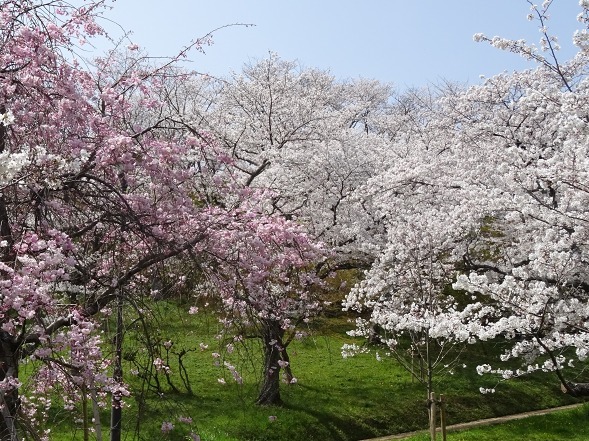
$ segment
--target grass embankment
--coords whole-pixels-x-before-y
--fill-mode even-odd
[[[323,319],[306,338],[292,343],[289,349],[293,371],[298,380],[296,385],[284,385],[282,389],[283,407],[259,407],[254,405],[261,363],[259,346],[253,340],[237,346],[234,354],[224,354],[244,377],[243,385],[236,384],[228,370],[215,366],[211,353],[220,346],[214,337],[219,329],[214,317],[203,315],[190,316],[172,304],[159,304],[161,323],[159,330],[151,330],[150,339],[161,343],[170,340],[174,343],[171,350],[194,349],[182,358],[189,376],[192,393],[188,393],[180,378],[176,357],[171,355],[172,381],[180,392],[172,392],[163,375],[158,375],[161,387],[159,392],[152,389],[141,399],[141,378],[131,375],[133,360],[141,359],[145,349],[134,343],[132,328],[127,333],[125,355],[127,380],[134,389],[134,395],[125,411],[124,430],[133,433],[137,428],[143,440],[162,439],[161,425],[163,421],[171,421],[176,428],[166,436],[171,440],[184,440],[190,429],[198,433],[203,441],[356,440],[427,428],[427,412],[424,389],[391,359],[383,358],[379,363],[371,353],[345,359],[339,354],[342,344],[354,341],[344,333],[353,326],[344,318]],[[444,376],[436,385],[436,392],[445,394],[448,402],[448,425],[457,423],[573,403],[573,399],[561,393],[553,376],[532,376],[501,384],[494,395],[480,395],[479,387],[495,387],[494,380],[476,375],[475,366],[489,354],[498,353],[493,345],[477,345],[470,346],[462,359],[465,365]],[[57,440],[83,439],[79,426],[62,412],[55,413],[55,421],[61,421],[52,431],[63,435],[52,437]],[[181,423],[178,416],[191,416],[193,424]],[[496,438],[475,438],[480,439],[520,439],[515,435]],[[102,417],[103,425],[108,427],[108,416],[105,412]],[[209,349],[202,351],[198,349],[200,343],[208,344]],[[218,378],[225,378],[226,384],[219,383]],[[140,413],[141,425],[135,426]]]

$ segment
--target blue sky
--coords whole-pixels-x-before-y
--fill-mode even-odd
[[[393,83],[402,89],[412,86],[421,86],[444,79],[461,82],[478,83],[480,74],[488,76],[504,71],[518,70],[534,66],[517,56],[473,41],[472,34],[481,33],[536,42],[541,38],[536,23],[525,20],[530,8],[526,0],[355,0],[166,0],[117,0],[106,16],[127,30],[134,31],[130,38],[154,56],[171,55],[190,42],[216,28],[235,23],[256,24],[252,27],[233,26],[214,32],[214,44],[206,49],[206,55],[191,52],[191,69],[217,76],[227,75],[232,70],[239,71],[244,63],[266,57],[269,51],[277,52],[284,59],[297,59],[305,66],[326,69],[339,78],[365,77]],[[575,53],[571,41],[573,31],[579,27],[575,17],[580,11],[577,0],[553,0],[549,29],[557,36],[562,47],[561,56],[565,60]],[[121,36],[121,29],[104,22],[113,36]]]

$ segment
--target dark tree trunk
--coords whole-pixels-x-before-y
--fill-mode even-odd
[[[566,386],[561,384],[561,388],[563,392],[575,397],[585,397],[589,396],[589,383],[578,383],[566,382]]]
[[[281,352],[283,351],[282,340],[284,332],[278,321],[272,320],[265,320],[263,324],[262,334],[262,339],[264,347],[264,362],[263,373],[260,391],[256,403],[260,405],[280,405],[282,402],[280,396],[280,364],[278,363],[281,359]]]
[[[113,375],[113,379],[119,384],[123,381],[122,358],[123,332],[123,300],[120,292],[117,299],[117,323],[115,339],[115,358]],[[110,441],[121,441],[122,425],[122,398],[118,393],[112,396],[111,419],[111,430]]]
[[[18,441],[19,439],[17,432],[17,416],[19,405],[18,389],[12,389],[6,392],[0,392],[0,441]],[[0,330],[0,381],[10,378],[18,379],[19,355],[20,345],[14,342],[12,336],[4,331]],[[0,195],[0,240],[6,240],[10,246],[4,248],[4,252],[1,258],[4,262],[10,263],[14,258],[12,247],[13,240],[10,226],[7,206],[4,196]],[[5,125],[0,124],[0,154],[6,150],[6,137],[7,131]],[[0,104],[0,113],[5,113],[6,109],[5,104]]]
[[[19,405],[18,389],[12,389],[4,393],[0,392],[0,441],[18,441],[17,428],[17,416]],[[9,336],[0,334],[0,381],[10,378],[18,379],[18,346],[11,342],[7,341]]]

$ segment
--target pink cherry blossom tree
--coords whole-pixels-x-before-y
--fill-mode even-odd
[[[139,63],[133,56],[123,57],[113,70],[115,51],[98,60],[92,70],[86,70],[75,55],[76,47],[103,32],[94,19],[105,3],[98,0],[77,8],[60,1],[7,0],[2,3],[0,61],[0,256],[0,439],[14,441],[43,428],[48,402],[45,397],[48,390],[62,390],[67,407],[88,392],[99,401],[110,393],[115,409],[127,394],[120,371],[112,379],[103,374],[110,362],[101,355],[100,335],[94,318],[112,302],[147,294],[143,288],[156,267],[183,256],[194,258],[220,292],[229,292],[233,275],[239,275],[250,296],[263,296],[255,287],[273,278],[284,283],[288,271],[304,267],[306,259],[316,255],[315,248],[296,226],[252,208],[263,204],[256,193],[241,191],[231,176],[229,164],[214,151],[213,141],[189,135],[164,114],[157,118],[137,119],[136,108],[162,109],[162,84],[181,73],[173,67],[174,61],[156,66]],[[29,390],[20,383],[19,367],[26,360],[33,360]],[[293,308],[277,299],[271,307],[284,325],[282,308]],[[215,193],[228,195],[222,204],[211,197]]]
[[[177,114],[170,118],[197,137],[204,131],[214,134],[226,156],[232,162],[235,180],[252,192],[265,195],[266,201],[260,209],[303,225],[310,237],[324,241],[336,259],[316,261],[323,277],[334,269],[368,264],[381,233],[368,202],[354,199],[354,190],[367,179],[382,162],[376,152],[382,144],[377,123],[384,114],[391,91],[389,86],[365,80],[338,82],[327,72],[299,67],[298,63],[281,60],[276,54],[270,54],[269,58],[245,67],[242,72],[224,80],[198,77],[186,82],[171,84],[166,96],[170,104],[168,109],[177,109]],[[293,325],[310,317],[300,306],[307,304],[310,312],[319,306],[308,291],[299,301],[298,306],[289,308],[288,325],[281,324],[282,319],[257,325],[264,347],[277,346],[266,355],[280,356],[280,363],[265,361],[264,366],[273,366],[272,370],[265,369],[262,379],[270,381],[260,389],[276,391],[279,370],[284,366],[288,382],[293,381],[287,349],[289,343],[297,332]],[[265,305],[247,300],[244,306],[265,318]],[[267,404],[279,401],[278,394],[262,392],[257,402]],[[295,300],[301,285],[289,276],[291,293],[286,296]],[[273,297],[284,296],[285,289],[274,284],[270,291]],[[241,312],[231,320],[246,317]],[[251,327],[251,318],[244,323]]]

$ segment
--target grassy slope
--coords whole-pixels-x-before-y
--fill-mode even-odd
[[[586,441],[589,437],[589,406],[586,405],[577,409],[553,413],[548,415],[536,416],[501,424],[456,432],[448,432],[447,441],[488,441],[511,440],[540,441]],[[418,436],[406,438],[406,441],[429,441],[429,434],[424,433]]]
[[[145,402],[142,413],[144,421],[141,430],[143,439],[149,440],[161,437],[161,421],[173,421],[176,427],[168,438],[182,440],[188,432],[188,425],[177,422],[177,415],[190,415],[194,421],[192,428],[200,434],[203,440],[217,441],[278,440],[355,440],[427,428],[427,414],[424,389],[388,358],[378,363],[373,354],[362,354],[353,358],[343,359],[340,354],[341,344],[352,341],[343,331],[352,327],[342,318],[332,318],[323,322],[312,336],[293,342],[289,350],[294,374],[299,380],[297,385],[283,387],[284,407],[257,407],[253,405],[259,371],[258,351],[254,343],[248,343],[249,359],[240,363],[235,355],[229,357],[244,376],[244,386],[237,385],[227,373],[214,366],[210,350],[190,353],[185,359],[190,375],[193,395],[165,391],[160,395],[152,393]],[[494,381],[476,375],[475,368],[478,359],[496,351],[492,346],[474,345],[466,356],[467,367],[452,375],[445,375],[436,390],[447,395],[449,424],[572,403],[572,399],[559,391],[555,378],[548,376],[531,377],[501,384],[493,395],[480,395],[479,386],[493,387]],[[188,316],[171,304],[162,308],[162,326],[152,337],[174,341],[174,347],[196,347],[202,342],[209,344],[211,349],[219,345],[213,338],[218,324],[210,317]],[[55,420],[66,419],[53,430],[64,434],[51,439],[82,439],[80,431],[72,436],[72,427],[78,426],[59,411]],[[130,429],[137,419],[137,403],[130,399],[130,407],[126,410],[125,428]],[[222,385],[216,379],[224,375],[228,384]],[[128,377],[131,384],[138,387],[138,378]],[[175,375],[174,384],[181,388],[181,381]],[[106,426],[109,418],[105,413],[102,420]],[[177,374],[177,367],[171,362],[172,370]]]

